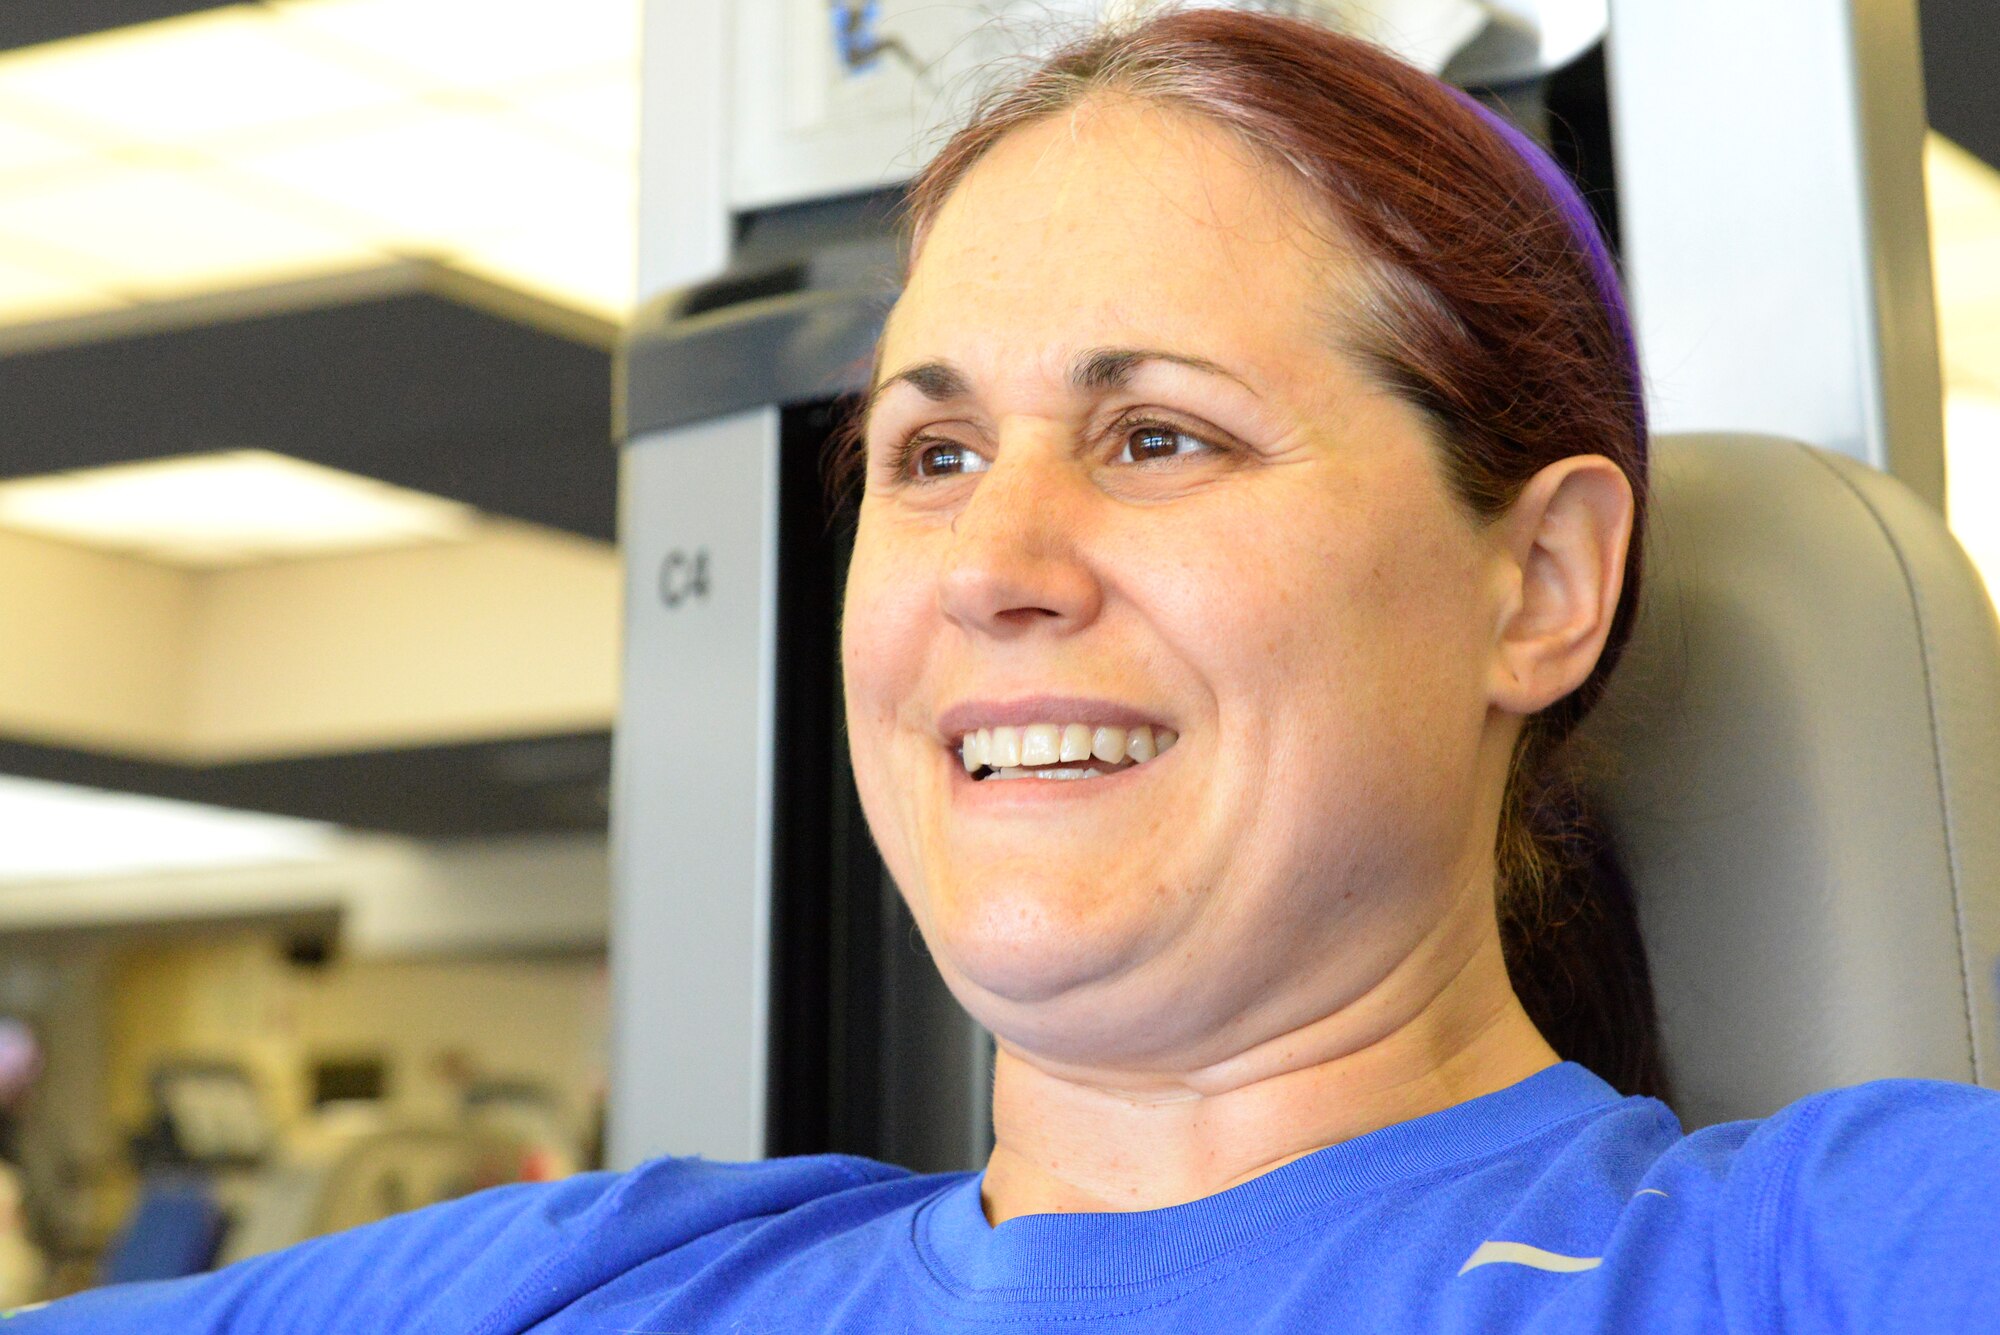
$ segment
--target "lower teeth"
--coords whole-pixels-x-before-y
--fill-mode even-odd
[[[987,770],[984,777],[991,779],[1017,779],[1036,778],[1058,780],[1075,780],[1095,778],[1108,771],[1091,768],[1072,768],[1066,767],[1048,768],[1002,767]]]

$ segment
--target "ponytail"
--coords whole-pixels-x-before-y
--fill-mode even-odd
[[[1586,1066],[1623,1093],[1668,1099],[1670,1089],[1662,1058],[1655,999],[1631,889],[1604,829],[1587,807],[1569,742],[1554,737],[1540,719],[1531,722],[1517,748],[1496,844],[1497,896],[1502,948],[1512,986],[1532,1021],[1559,1056]]]

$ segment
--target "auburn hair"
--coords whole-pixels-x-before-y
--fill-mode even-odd
[[[1519,131],[1469,97],[1369,43],[1306,20],[1242,11],[1191,8],[1092,32],[990,94],[914,180],[906,195],[906,224],[917,239],[967,173],[1008,133],[1106,95],[1142,100],[1203,118],[1227,130],[1305,188],[1364,277],[1339,308],[1338,335],[1379,383],[1420,410],[1432,426],[1445,476],[1472,515],[1496,519],[1540,470],[1570,455],[1602,454],[1624,470],[1636,498],[1621,600],[1599,663],[1579,689],[1528,721],[1513,757],[1495,849],[1497,910],[1510,979],[1530,1016],[1554,1048],[1629,1093],[1666,1094],[1651,985],[1629,887],[1581,796],[1567,742],[1600,694],[1629,637],[1640,586],[1647,485],[1647,435],[1633,340],[1611,257],[1587,206],[1559,167]],[[859,471],[859,430],[844,438],[834,467],[850,479]]]

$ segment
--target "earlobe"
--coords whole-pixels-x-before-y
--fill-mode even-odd
[[[1616,464],[1600,455],[1578,455],[1551,464],[1532,479],[1501,523],[1507,559],[1512,565],[1515,594],[1498,630],[1491,701],[1499,709],[1525,717],[1546,708],[1578,687],[1588,677],[1602,651],[1620,597],[1635,508],[1630,480]]]

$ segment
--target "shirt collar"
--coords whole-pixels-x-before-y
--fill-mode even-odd
[[[933,1198],[916,1220],[916,1242],[925,1263],[945,1286],[964,1292],[1062,1290],[1144,1282],[1206,1262],[1330,1204],[1464,1163],[1489,1157],[1560,1122],[1620,1101],[1613,1087],[1575,1063],[1561,1063],[1497,1092],[1321,1149],[1213,1196],[1163,1209],[1128,1212],[1041,1214],[1014,1218],[996,1228],[987,1224],[980,1201],[983,1174],[972,1176]]]

